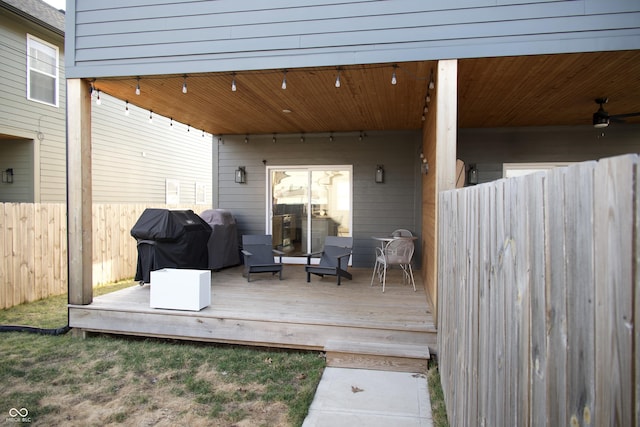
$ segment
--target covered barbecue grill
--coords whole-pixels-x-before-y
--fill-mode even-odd
[[[171,268],[208,269],[208,253],[207,244],[212,231],[210,226],[200,217],[191,210],[174,210],[147,208],[142,214],[131,230],[131,234],[137,241],[138,259],[135,280],[144,283],[150,283],[150,272],[158,269]]]
[[[230,211],[222,209],[210,209],[202,212],[200,215],[209,225],[212,229],[212,233],[208,242],[208,249],[209,269],[216,270],[226,267],[240,265],[238,234],[236,221]]]

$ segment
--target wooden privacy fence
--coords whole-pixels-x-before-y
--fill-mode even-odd
[[[0,203],[0,308],[6,308],[23,303],[66,293],[67,289],[67,225],[65,204],[27,203]],[[133,278],[136,269],[137,255],[136,241],[130,234],[130,230],[146,207],[156,207],[167,208],[167,206],[136,204],[93,204],[93,286]],[[207,208],[202,205],[181,205],[169,207],[173,209],[191,209],[198,214]]]
[[[594,162],[588,162],[550,171],[442,193],[439,197],[439,309],[438,340],[441,377],[450,424],[454,426],[640,426],[640,336],[638,329],[640,310],[639,268],[638,155],[628,155]]]

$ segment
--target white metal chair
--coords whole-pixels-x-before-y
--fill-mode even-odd
[[[413,240],[408,238],[397,238],[387,243],[384,248],[376,248],[376,260],[370,286],[373,286],[373,281],[376,275],[382,284],[382,291],[385,291],[387,271],[391,266],[396,265],[400,267],[402,271],[403,283],[409,281],[412,285],[415,292],[416,290],[415,283],[411,265],[412,258],[415,248]]]
[[[394,237],[413,237],[413,235],[410,230],[404,229],[397,229],[393,231],[391,235]]]

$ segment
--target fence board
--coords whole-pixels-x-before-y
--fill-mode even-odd
[[[567,287],[565,256],[566,256],[565,229],[566,216],[565,209],[565,182],[566,168],[557,168],[549,172],[547,183],[548,195],[545,211],[548,218],[549,253],[547,283],[546,290],[548,297],[546,310],[547,314],[547,374],[547,409],[550,420],[555,420],[563,425],[567,425],[566,406],[566,395],[567,391],[566,380],[567,361],[566,308],[566,285]]]
[[[593,171],[597,162],[586,162],[568,168],[565,176],[566,200],[565,208],[566,222],[567,308],[567,358],[569,362],[567,368],[567,388],[572,392],[567,394],[567,408],[568,424],[574,426],[591,426],[591,414],[593,410],[595,386],[594,382],[595,362],[594,352],[583,350],[594,348],[595,324],[594,297],[595,288],[594,275],[593,218],[594,192]]]
[[[637,320],[640,316],[640,212],[637,183],[638,155],[628,155],[594,162],[588,162],[525,177],[493,182],[470,188],[441,193],[439,207],[439,278],[440,318],[438,340],[441,372],[446,373],[442,383],[450,425],[526,425],[617,426],[640,425],[640,341]]]
[[[545,234],[545,222],[544,207],[546,174],[533,174],[528,177],[527,191],[529,219],[529,232],[531,243],[529,250],[531,265],[529,278],[530,288],[530,315],[529,374],[530,404],[529,417],[525,424],[533,426],[546,426],[550,425],[547,415],[546,388],[547,356],[546,327],[546,290],[545,286],[546,281]]]
[[[633,405],[629,398],[633,396],[632,375],[633,368],[632,351],[632,307],[633,285],[631,269],[633,218],[633,186],[629,185],[634,179],[634,164],[636,159],[628,157],[601,160],[595,170],[595,194],[599,197],[594,214],[595,236],[595,272],[597,285],[595,294],[596,308],[596,346],[600,351],[596,351],[596,367],[598,368],[595,380],[597,398],[596,402],[595,425],[632,426],[633,414]]]

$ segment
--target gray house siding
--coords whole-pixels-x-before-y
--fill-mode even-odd
[[[146,0],[102,2],[98,0],[68,1],[67,47],[73,54],[67,58],[67,71],[70,78],[116,75],[144,75],[172,73],[226,71],[408,61],[418,60],[634,49],[639,47],[640,25],[640,2],[623,0],[508,1],[462,0],[431,2],[421,0],[367,1],[256,1],[166,1],[149,4]]]
[[[116,201],[124,203],[146,203],[165,204],[165,179],[177,180],[180,184],[180,204],[196,204],[195,188],[197,182],[206,186],[206,197],[203,209],[211,206],[212,137],[209,133],[202,137],[202,131],[195,129],[188,130],[187,126],[165,117],[154,115],[153,122],[149,123],[150,112],[129,104],[129,115],[125,116],[125,102],[101,93],[101,105],[92,104],[92,152],[93,202],[102,203]]]
[[[578,162],[597,159],[630,153],[640,153],[640,125],[620,124],[616,123],[604,130],[595,129],[591,126],[577,127],[516,128],[494,129],[458,129],[457,156],[468,164],[476,164],[479,183],[487,182],[502,178],[504,163],[563,162]]]
[[[0,202],[66,202],[66,84],[64,68],[64,42],[62,36],[0,7],[0,74],[4,78],[0,89],[0,135],[5,135],[0,141],[0,170],[14,168],[14,184],[0,184]],[[174,179],[180,182],[180,204],[194,204],[196,182],[205,186],[206,192],[203,209],[211,206],[211,194],[212,142],[211,135],[202,136],[202,132],[194,129],[188,132],[186,125],[174,122],[172,127],[168,118],[155,115],[153,124],[148,123],[149,112],[130,105],[130,115],[124,116],[125,103],[101,93],[102,105],[92,104],[93,201],[99,203],[120,202],[165,204],[165,179]],[[59,106],[55,107],[27,99],[27,33],[59,47]]]
[[[399,132],[367,132],[360,142],[358,133],[336,134],[333,141],[329,141],[329,134],[315,135],[305,135],[304,143],[300,141],[301,135],[278,135],[274,144],[271,136],[250,136],[248,143],[244,143],[244,136],[225,136],[217,145],[219,178],[217,182],[216,207],[230,210],[236,218],[240,234],[265,233],[266,211],[266,166],[325,165],[353,165],[353,227],[352,234],[354,238],[353,265],[359,267],[373,266],[375,242],[371,236],[389,234],[396,228],[407,228],[420,237],[421,231],[421,188],[420,163],[421,131],[403,131]],[[234,182],[234,172],[238,166],[246,166],[247,184],[239,184]],[[376,185],[374,177],[377,164],[383,164],[385,171],[385,183]]]
[[[65,108],[64,101],[66,84],[64,70],[64,44],[61,36],[46,31],[32,22],[20,19],[0,7],[0,73],[3,77],[3,83],[0,87],[0,133],[26,140],[20,144],[30,145],[33,156],[28,163],[28,170],[23,169],[21,165],[27,165],[23,159],[18,165],[9,162],[10,155],[0,156],[0,169],[13,168],[15,175],[14,185],[0,185],[0,198],[17,202],[55,202],[64,201],[66,196],[65,183],[66,170],[65,131]],[[58,87],[60,103],[58,107],[27,100],[26,89],[27,85],[26,54],[27,34],[31,34],[46,42],[58,46],[60,66]],[[0,140],[4,152],[10,148]],[[16,148],[24,155],[24,146],[20,145]]]

